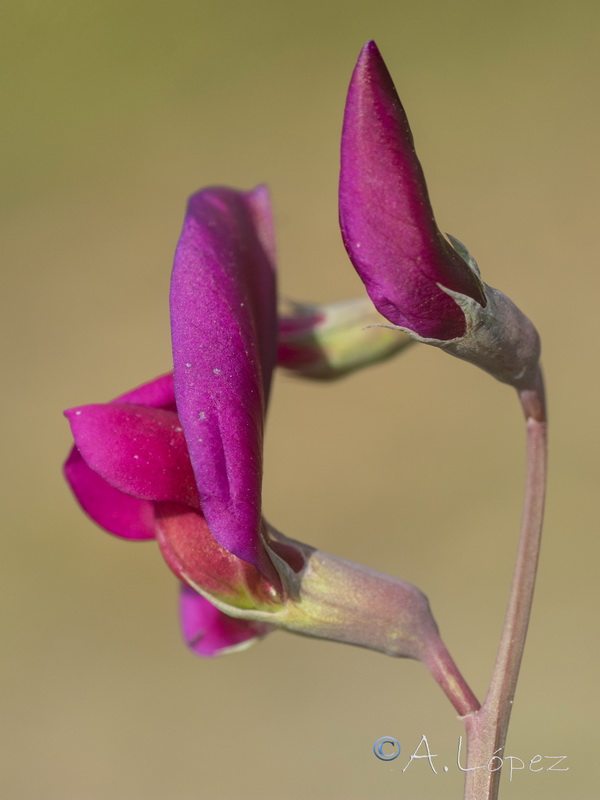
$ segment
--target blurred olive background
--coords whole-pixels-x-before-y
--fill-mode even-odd
[[[3,481],[1,795],[12,800],[179,800],[247,798],[459,798],[462,780],[454,759],[461,726],[441,692],[419,664],[278,632],[246,653],[202,661],[186,651],[178,631],[176,583],[152,543],[125,543],[99,531],[79,510],[59,474],[70,440],[62,408],[107,399],[171,368],[167,297],[171,262],[188,194],[216,182],[242,188],[268,182],[274,202],[283,295],[326,302],[363,292],[338,236],[336,199],[339,141],[345,92],[360,46],[376,38],[407,108],[440,225],[469,244],[489,283],[507,292],[534,319],[543,337],[552,424],[550,488],[544,549],[530,634],[507,749],[527,763],[534,755],[566,755],[570,772],[521,772],[502,782],[504,800],[592,798],[596,781],[598,523],[597,300],[599,6],[592,2],[348,2],[90,0],[4,0],[1,14],[3,323],[5,432]],[[266,442],[265,513],[287,534],[413,582],[427,593],[447,643],[478,695],[485,691],[502,622],[519,522],[524,466],[524,433],[513,391],[464,364],[422,345],[389,363],[331,385],[314,385],[277,375]],[[383,734],[397,737],[404,752],[388,764],[373,757],[372,742]],[[422,761],[401,772],[423,734],[427,735],[439,774]]]

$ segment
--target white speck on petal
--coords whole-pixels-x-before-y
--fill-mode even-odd
[[[204,411],[200,411],[198,417],[199,415],[199,419],[203,420],[206,419],[206,415]]]
[[[198,438],[197,441],[201,443],[203,442],[203,439],[202,438]]]
[[[139,459],[139,454],[138,456],[137,454],[132,457],[135,459]]]
[[[188,368],[190,368],[192,366],[191,363],[187,363],[184,365]]]
[[[357,248],[360,248],[361,247],[361,243],[359,242],[357,242],[356,245]]]
[[[221,370],[217,368],[214,368],[213,371],[214,374],[217,375],[221,374]]]

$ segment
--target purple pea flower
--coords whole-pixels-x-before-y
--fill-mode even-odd
[[[353,74],[347,96],[342,139],[339,196],[340,224],[345,247],[375,306],[392,325],[421,341],[438,346],[459,357],[477,364],[500,380],[521,388],[535,380],[539,358],[539,338],[532,324],[507,297],[482,281],[476,262],[461,243],[453,237],[442,236],[435,221],[422,168],[417,157],[408,121],[387,68],[374,42],[369,42],[362,50]]]
[[[423,660],[462,714],[477,704],[442,643],[426,597],[415,586],[286,538],[264,520],[261,501],[263,429],[278,341],[273,238],[267,192],[261,187],[247,193],[221,188],[206,189],[191,198],[175,258],[171,289],[171,313],[174,371],[108,403],[77,407],[66,412],[76,443],[65,465],[65,474],[81,506],[100,526],[122,538],[141,540],[155,538],[168,565],[182,583],[180,610],[185,641],[200,655],[214,655],[247,646],[276,627],[311,636],[358,645],[396,656]],[[351,332],[364,316],[364,302],[349,312]],[[314,319],[308,324],[318,341],[318,325]],[[342,329],[348,330],[348,314],[344,313]],[[373,349],[379,358],[383,352],[379,344]],[[292,367],[295,357],[282,356]]]
[[[166,560],[184,584],[181,601],[182,624],[187,641],[201,654],[210,655],[247,644],[272,628],[263,621],[235,619],[219,611],[214,604],[272,609],[281,599],[281,582],[263,543],[264,529],[260,507],[263,424],[276,350],[276,300],[272,234],[267,192],[261,187],[247,194],[225,189],[204,190],[191,198],[175,260],[171,297],[175,375],[166,375],[107,404],[78,407],[67,412],[76,443],[65,465],[65,473],[80,504],[99,525],[119,536],[132,539],[156,538]]]

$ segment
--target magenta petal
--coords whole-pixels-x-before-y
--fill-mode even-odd
[[[272,230],[267,191],[262,186],[247,194],[219,187],[205,190],[191,197],[175,258],[171,287],[171,317],[177,409],[184,429],[206,520],[215,539],[227,550],[265,571],[265,557],[260,540],[263,423],[276,354],[277,325]]]
[[[96,523],[109,532],[120,537],[133,540],[146,540],[154,537],[154,502],[132,497],[114,488],[88,467],[78,450],[74,446],[64,466],[65,476],[82,508]]]
[[[113,402],[118,403],[126,403],[164,409],[174,411],[176,410],[174,387],[173,372],[167,374],[146,383],[116,398]]]
[[[246,647],[265,635],[274,628],[267,624],[230,617],[224,614],[202,596],[186,585],[182,583],[180,599],[180,614],[183,636],[188,646],[200,656],[214,656],[224,654],[229,651]]]
[[[71,425],[76,446],[89,467],[112,486],[125,494],[147,500],[178,502],[198,507],[198,497],[184,436],[177,416],[174,412],[146,407],[115,403],[84,406],[64,412]]]
[[[88,466],[75,446],[71,451],[64,466],[65,476],[83,510],[100,526],[111,533],[120,537],[133,540],[146,540],[154,537],[154,505],[152,501],[135,498],[114,488]],[[114,402],[129,403],[175,411],[175,400],[172,372],[151,381],[119,397]]]
[[[415,152],[411,130],[389,73],[374,42],[369,42],[362,50],[349,87],[343,127],[339,198],[342,235],[349,256],[377,309],[394,324],[407,328],[423,337],[447,340],[462,336],[466,329],[464,314],[459,307],[437,284],[469,296],[485,307],[486,301],[479,283],[467,265],[440,233],[435,222],[422,169]]]

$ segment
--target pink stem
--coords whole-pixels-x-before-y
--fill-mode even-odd
[[[542,374],[539,369],[533,386],[519,393],[527,425],[527,444],[528,462],[525,498],[518,551],[503,629],[489,690],[481,709],[465,717],[468,749],[464,800],[495,800],[498,796],[501,760],[490,761],[494,755],[503,756],[508,725],[525,643],[532,603],[542,529],[546,479],[547,445],[545,400]]]
[[[430,642],[426,652],[422,658],[434,678],[446,695],[461,718],[475,712],[480,708],[480,704],[462,675],[440,638]]]

